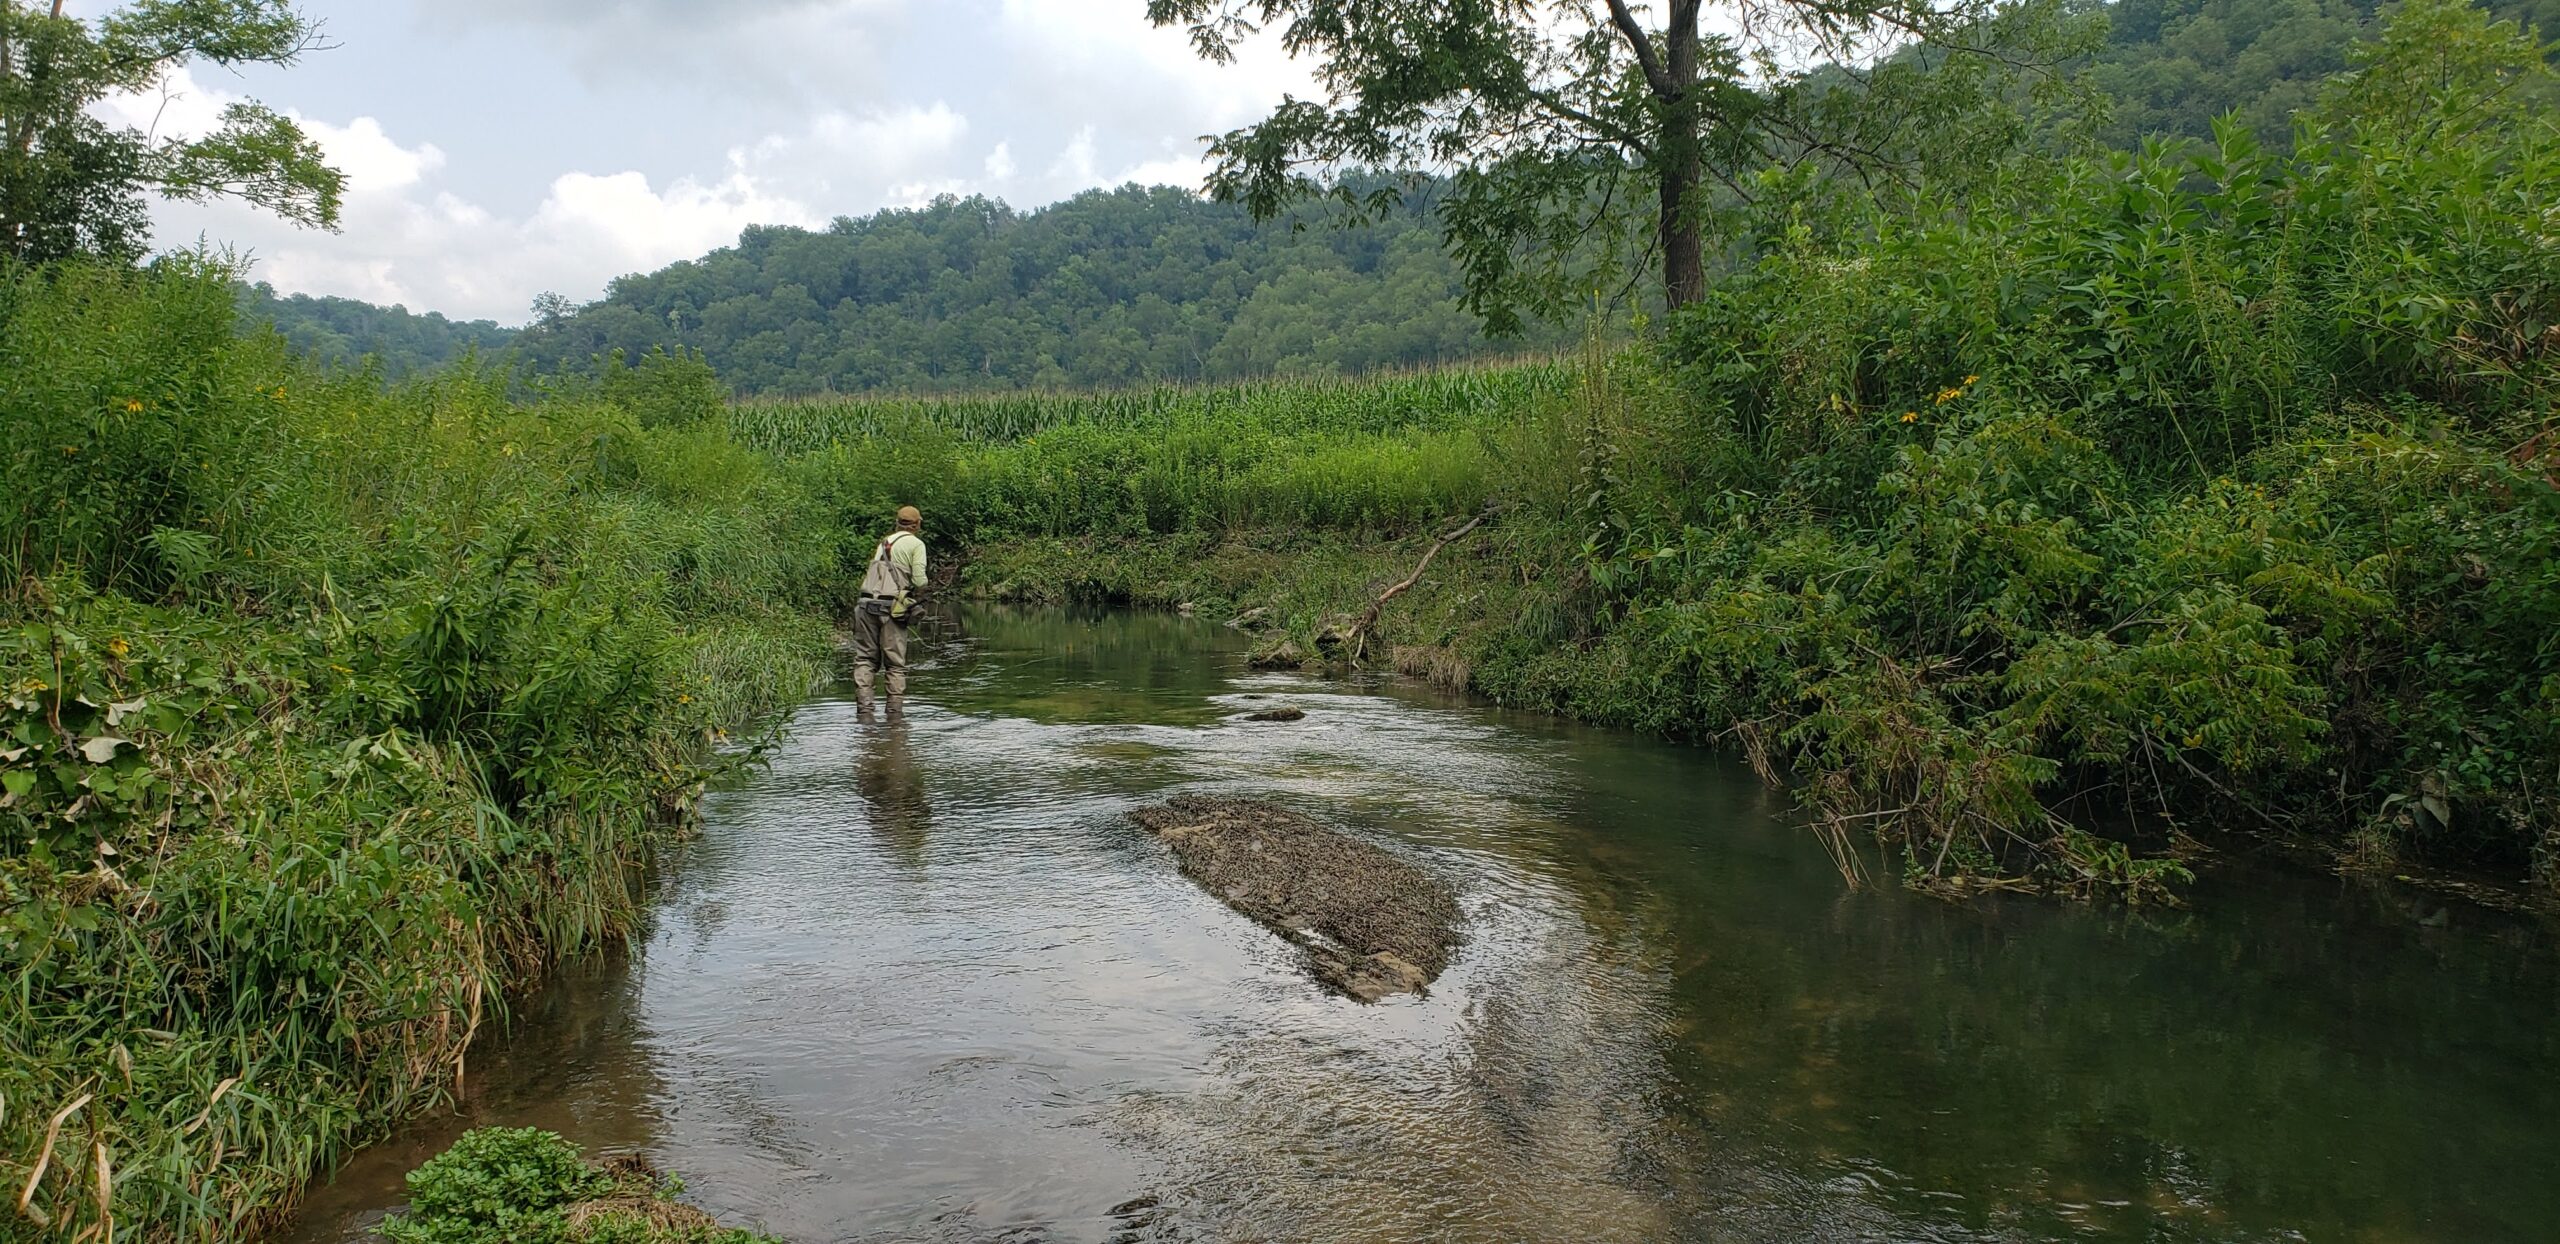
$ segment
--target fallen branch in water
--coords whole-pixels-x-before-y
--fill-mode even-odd
[[[1495,509],[1489,506],[1462,525],[1439,537],[1423,555],[1414,569],[1406,578],[1389,587],[1376,598],[1353,627],[1349,636],[1352,662],[1356,664],[1364,658],[1367,641],[1386,603],[1416,585],[1433,560],[1444,547],[1474,530],[1492,516]]]

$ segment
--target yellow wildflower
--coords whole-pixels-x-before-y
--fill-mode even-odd
[[[1939,391],[1935,399],[1936,404],[1942,405],[1963,395],[1963,390],[1959,388],[1947,388]]]
[[[120,657],[127,655],[130,650],[129,643],[118,636],[109,640],[106,646],[109,652],[115,656]]]
[[[1916,411],[1906,411],[1900,417],[1900,422],[1905,423],[1911,423],[1916,421],[1917,417]]]
[[[129,399],[124,407],[128,413],[139,413],[144,409],[143,405],[139,400]]]
[[[1962,383],[1967,386],[1975,384],[1981,378],[1977,375],[1969,375],[1964,378]]]
[[[66,445],[61,447],[63,453],[67,456],[73,456],[79,451],[79,447],[75,445]]]
[[[692,697],[688,694],[679,694],[676,700],[680,703],[692,703]]]

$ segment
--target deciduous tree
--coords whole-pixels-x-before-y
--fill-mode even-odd
[[[1326,193],[1372,208],[1395,190],[1373,191],[1365,201],[1332,186],[1326,175],[1348,168],[1421,168],[1452,175],[1441,215],[1449,246],[1467,270],[1467,304],[1498,330],[1516,328],[1524,310],[1555,310],[1591,293],[1594,273],[1637,271],[1629,247],[1648,249],[1668,306],[1692,302],[1705,290],[1713,206],[1755,198],[1755,179],[1775,166],[1818,165],[1868,176],[1906,174],[1967,153],[2006,70],[2046,63],[2067,49],[2064,32],[2086,28],[2057,4],[1954,0],[1670,0],[1656,7],[1586,0],[1148,0],[1153,23],[1186,28],[1201,56],[1229,62],[1242,40],[1274,27],[1288,52],[1314,60],[1324,99],[1288,99],[1265,121],[1211,139],[1211,192],[1272,216],[1293,198]],[[1627,230],[1629,198],[1650,199],[1645,226]]]
[[[172,74],[195,60],[228,67],[252,64],[289,65],[317,46],[317,29],[283,0],[137,0],[92,22],[64,15],[62,0],[0,0],[0,255],[37,263],[81,253],[136,259],[147,243],[146,193],[195,201],[224,197],[243,200],[309,227],[334,228],[344,179],[324,162],[320,148],[292,119],[252,100],[228,104],[214,130],[195,136],[164,135],[101,120],[95,105],[114,96],[163,89]]]

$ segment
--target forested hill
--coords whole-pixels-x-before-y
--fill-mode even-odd
[[[704,350],[716,371],[742,393],[1100,387],[1154,380],[1210,380],[1280,372],[1354,372],[1467,358],[1524,344],[1489,342],[1457,301],[1457,274],[1424,204],[1415,201],[1369,227],[1256,225],[1240,206],[1212,203],[1177,188],[1124,186],[1024,212],[987,198],[944,198],[926,207],[839,220],[825,230],[751,227],[734,247],[614,283],[605,300],[525,332],[524,349],[537,365],[579,360],[608,349],[680,344]]]
[[[1543,326],[1527,339],[1491,343],[1456,302],[1456,268],[1441,248],[1426,194],[1373,226],[1256,225],[1236,206],[1208,203],[1181,189],[1132,187],[1089,193],[1032,211],[977,197],[838,220],[824,230],[753,226],[732,247],[613,283],[605,299],[532,324],[516,342],[535,367],[583,366],[598,352],[662,345],[696,347],[740,394],[1103,387],[1155,380],[1215,380],[1282,372],[1357,372],[1561,345],[1573,326]],[[2085,69],[2114,102],[2104,141],[2127,148],[2151,134],[2206,136],[2215,117],[2234,110],[2271,146],[2287,142],[2291,114],[2375,27],[2375,0],[2115,0],[2108,43]],[[293,341],[335,358],[373,352],[394,375],[516,340],[509,330],[335,298],[279,297],[253,289],[249,319],[272,319]],[[2560,0],[2491,0],[2490,10],[2560,34]]]
[[[2113,100],[2112,117],[2100,134],[2107,146],[2130,148],[2151,135],[2208,136],[2215,117],[2232,110],[2270,146],[2288,143],[2293,111],[2309,103],[2320,79],[2346,68],[2348,48],[2371,35],[2378,25],[2379,0],[2117,0],[2104,4],[2110,20],[2107,44],[2089,67],[2090,78]],[[2480,0],[2488,11],[2538,29],[2546,39],[2560,35],[2560,0]]]
[[[416,313],[400,306],[384,307],[355,299],[297,294],[279,296],[270,285],[262,282],[237,287],[243,324],[271,323],[300,350],[330,362],[352,364],[367,356],[375,358],[387,376],[396,378],[448,364],[471,351],[493,356],[513,344],[518,332],[488,320],[456,321],[435,312]]]

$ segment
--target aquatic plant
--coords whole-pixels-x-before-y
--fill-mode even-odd
[[[405,1177],[411,1201],[405,1211],[384,1222],[383,1235],[394,1244],[771,1244],[773,1237],[719,1225],[709,1215],[675,1200],[682,1184],[630,1156],[590,1164],[573,1144],[555,1133],[529,1128],[475,1128]]]

